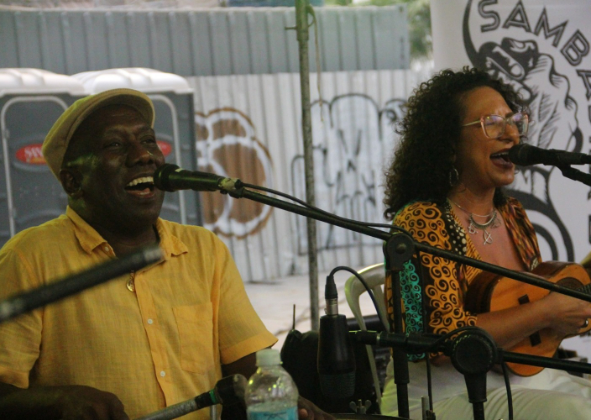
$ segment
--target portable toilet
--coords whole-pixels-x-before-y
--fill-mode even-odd
[[[118,88],[131,88],[147,94],[153,101],[156,113],[155,128],[158,143],[168,163],[174,164],[191,171],[197,170],[195,132],[193,92],[185,78],[178,75],[145,68],[117,68],[108,70],[84,72],[70,76],[82,84],[87,94],[95,94],[106,90]],[[161,215],[165,219],[185,224],[202,225],[198,192],[189,190],[170,193],[166,193]]]
[[[0,246],[16,233],[29,227],[38,225],[64,213],[67,203],[67,196],[43,159],[41,148],[43,141],[53,124],[68,106],[86,94],[83,85],[76,79],[44,70],[27,68],[0,68],[0,134],[2,141],[2,153],[0,177]]]

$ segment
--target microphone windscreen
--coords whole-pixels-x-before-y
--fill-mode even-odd
[[[526,166],[531,165],[532,155],[533,150],[532,147],[524,143],[519,144],[514,146],[509,150],[509,160],[513,163],[517,165]]]
[[[154,183],[157,188],[161,190],[171,192],[176,190],[170,185],[169,180],[170,175],[174,172],[180,168],[176,165],[172,164],[164,164],[157,169],[154,174]]]
[[[247,379],[242,375],[236,374],[222,379],[217,383],[215,389],[220,400],[223,405],[229,405],[241,402],[244,402],[246,385],[247,385]]]

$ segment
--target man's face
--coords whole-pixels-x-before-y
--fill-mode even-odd
[[[133,108],[122,105],[111,105],[98,110],[86,119],[77,131],[69,147],[67,155],[68,167],[75,175],[76,181],[80,188],[79,195],[74,201],[74,209],[88,222],[94,227],[102,227],[108,229],[115,229],[122,232],[144,228],[153,224],[159,215],[165,193],[153,186],[153,175],[156,169],[164,163],[164,157],[156,142],[155,134],[149,123]]]

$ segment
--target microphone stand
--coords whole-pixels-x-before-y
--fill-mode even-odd
[[[320,210],[288,202],[249,190],[247,187],[257,188],[237,179],[225,178],[218,181],[218,187],[222,193],[226,193],[235,198],[245,198],[265,204],[320,221],[383,240],[386,266],[392,272],[392,281],[395,318],[394,334],[402,334],[402,324],[399,276],[403,264],[411,258],[415,250],[424,252],[517,280],[552,291],[591,302],[591,295],[553,283],[526,273],[511,270],[492,264],[456,254],[452,252],[417,242],[411,235],[400,229],[392,233],[380,230],[361,223],[342,218]],[[403,418],[409,418],[408,386],[409,380],[408,364],[404,347],[399,347],[393,350],[393,358],[399,410],[398,414]],[[529,364],[531,359],[532,364],[541,363],[537,358],[527,355],[521,355],[521,363]]]
[[[414,240],[408,235],[394,235],[387,238],[383,248],[385,259],[385,268],[389,271],[391,276],[394,307],[394,333],[403,334],[403,325],[402,320],[400,274],[403,268],[403,264],[411,259],[414,245]],[[400,346],[392,347],[392,356],[394,372],[394,380],[396,387],[398,406],[398,415],[408,418],[410,415],[410,411],[408,395],[409,374],[407,353],[404,348]]]
[[[569,165],[560,165],[556,167],[558,167],[564,176],[570,179],[581,182],[588,186],[591,186],[591,174],[583,172],[577,169],[573,168]]]
[[[244,402],[245,389],[248,381],[242,374],[237,374],[220,379],[213,389],[198,396],[172,405],[134,420],[170,420],[175,419],[189,413],[208,407],[213,407],[219,404],[228,406],[239,403]]]
[[[591,365],[582,362],[564,361],[538,356],[528,356],[518,353],[508,352],[498,348],[490,335],[478,327],[459,328],[445,335],[411,333],[407,334],[367,331],[354,331],[350,333],[355,341],[363,344],[402,349],[406,352],[419,354],[429,352],[441,352],[450,358],[455,368],[464,375],[467,386],[469,400],[473,405],[474,420],[484,420],[484,408],[483,404],[486,400],[486,374],[495,364],[504,362],[523,363],[549,368],[567,370],[572,372],[591,373]]]
[[[78,293],[130,272],[136,271],[159,261],[163,258],[163,253],[158,245],[150,245],[116,259],[112,259],[76,274],[65,277],[56,281],[10,297],[0,302],[0,324],[24,313],[58,301],[62,299]]]

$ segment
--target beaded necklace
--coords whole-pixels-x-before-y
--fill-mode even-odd
[[[483,231],[483,242],[485,245],[489,245],[493,243],[493,239],[492,235],[488,230],[488,228],[495,228],[499,226],[499,223],[497,218],[498,214],[497,210],[493,208],[492,212],[486,215],[480,215],[470,212],[464,208],[454,201],[448,198],[448,201],[454,205],[459,209],[469,215],[468,218],[469,225],[468,228],[468,232],[472,235],[476,235],[479,229]],[[489,220],[484,223],[479,223],[474,220],[474,216],[485,218],[489,218]]]

